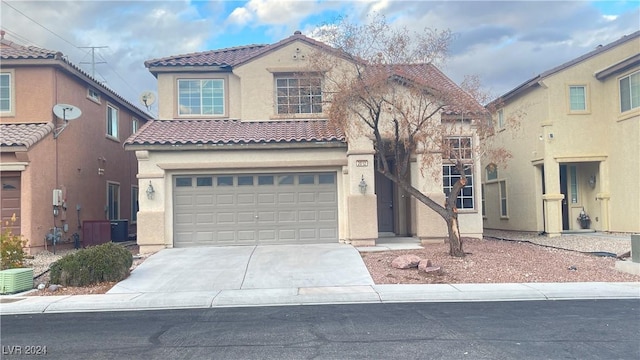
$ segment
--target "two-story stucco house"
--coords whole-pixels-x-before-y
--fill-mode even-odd
[[[22,234],[27,243],[27,251],[38,252],[51,247],[54,233],[64,243],[75,242],[74,234],[78,234],[81,244],[88,245],[83,236],[83,224],[87,221],[121,220],[120,226],[131,226],[126,232],[135,232],[137,209],[137,162],[133,154],[124,150],[123,141],[150,119],[149,115],[91,77],[65,58],[62,53],[31,46],[26,47],[7,40],[3,31],[0,49],[0,165],[2,221],[3,232],[8,221],[14,234]],[[80,111],[65,110],[60,119],[54,112],[54,106],[64,104]],[[77,119],[64,122],[68,114],[70,118],[80,115]],[[12,225],[10,218],[15,215],[16,221]],[[46,242],[47,233],[51,235]]]
[[[403,193],[398,187],[374,170],[375,151],[370,138],[346,134],[329,124],[323,76],[301,78],[296,75],[307,70],[309,57],[318,51],[332,51],[327,45],[297,33],[274,44],[244,46],[168,57],[144,62],[148,69],[158,80],[159,119],[151,121],[126,141],[125,149],[135,151],[139,166],[139,186],[142,193],[138,218],[138,241],[141,251],[153,251],[161,248],[213,245],[297,244],[327,242],[344,242],[356,245],[372,245],[380,235],[395,236],[415,236],[423,240],[446,238],[446,223],[437,214]],[[461,231],[465,236],[481,236],[480,192],[471,180],[462,195],[460,215]],[[444,187],[441,176],[434,178],[419,169],[417,160],[411,167],[412,184],[441,203],[445,197],[444,192],[457,176],[448,170]],[[420,75],[425,80],[463,91],[435,67],[424,67],[431,70]],[[480,176],[479,162],[469,174],[470,179]]]
[[[496,143],[508,147],[513,155],[506,167],[483,163],[482,187],[484,192],[485,228],[539,232],[555,237],[565,231],[582,231],[586,229],[617,232],[640,232],[640,226],[640,117],[640,32],[635,32],[534,77],[508,92],[495,102]]]

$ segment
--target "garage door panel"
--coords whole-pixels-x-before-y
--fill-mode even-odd
[[[212,213],[201,213],[196,215],[196,223],[200,225],[215,224],[214,219],[214,214]]]
[[[326,192],[322,191],[324,192],[318,192],[318,203],[320,203],[325,204],[323,203],[331,204],[335,204],[337,201],[337,194],[334,192]]]
[[[238,194],[237,197],[237,204],[240,205],[255,205],[256,203],[256,195],[254,194]]]
[[[315,193],[311,192],[302,192],[298,194],[298,201],[300,204],[309,203],[315,203],[316,201]]]
[[[229,205],[233,205],[234,203],[234,195],[232,194],[217,194],[216,197],[216,204],[219,206]]]
[[[223,225],[228,224],[235,224],[235,220],[234,213],[226,212],[222,213],[218,213],[216,217],[216,220],[217,224]]]
[[[337,210],[319,210],[318,213],[318,217],[319,221],[337,221]]]
[[[241,241],[252,241],[256,239],[256,235],[254,230],[242,230],[237,232],[238,234],[238,240]]]
[[[338,238],[337,194],[335,173],[324,176],[328,179],[313,173],[284,175],[270,174],[212,175],[207,186],[174,186],[174,246],[235,245],[292,243],[336,242]],[[191,184],[196,184],[200,175],[191,177]],[[190,176],[180,176],[185,184]]]
[[[237,223],[240,224],[251,224],[255,223],[255,215],[253,211],[248,212],[244,211],[242,212],[238,212],[237,215]]]
[[[196,204],[199,205],[213,205],[214,203],[214,196],[211,194],[201,194],[196,197],[195,198]]]
[[[298,213],[300,222],[301,221],[317,221],[317,211],[313,210],[303,210]]]
[[[296,197],[294,193],[290,192],[284,192],[278,194],[278,204],[284,205],[285,204],[295,204],[296,200]]]
[[[257,199],[258,205],[264,205],[271,206],[276,204],[276,194],[272,193],[260,193],[262,194],[258,194],[258,198]]]
[[[296,212],[294,211],[281,211],[279,212],[278,213],[278,222],[282,223],[291,222],[295,222],[296,220]]]

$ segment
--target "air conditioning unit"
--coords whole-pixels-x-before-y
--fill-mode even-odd
[[[33,268],[16,268],[14,269],[9,269],[0,271],[0,294],[11,294],[25,291],[33,288]]]

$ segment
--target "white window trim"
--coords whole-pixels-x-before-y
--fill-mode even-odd
[[[105,120],[106,124],[106,134],[107,138],[113,139],[119,141],[119,134],[120,130],[119,121],[120,116],[119,115],[119,108],[114,105],[110,103],[108,103],[106,109],[106,116]],[[109,109],[113,109],[114,110],[116,115],[115,132],[116,132],[115,136],[109,133],[112,129],[109,125],[109,113],[110,113]]]
[[[457,207],[458,210],[462,212],[470,212],[477,211],[477,207],[475,195],[476,195],[476,186],[474,177],[474,169],[471,165],[469,168],[469,174],[466,175],[467,179],[471,178],[471,185],[467,184],[461,191],[457,196],[457,198],[460,198],[460,203],[461,207]],[[463,196],[463,190],[469,186],[471,186],[472,194],[469,196]],[[464,199],[471,199],[472,203],[472,207],[467,207],[469,208],[462,207],[464,204]],[[449,192],[453,187],[454,183],[452,183],[450,187],[443,184],[442,185],[443,192],[445,192],[445,198],[446,196],[445,188],[449,188]],[[441,165],[451,167],[451,169],[455,169],[455,164],[445,162]],[[441,176],[445,177],[444,172]],[[448,175],[448,177],[452,177],[452,175]]]
[[[639,103],[635,108],[630,102],[630,108],[627,110],[623,110],[622,107],[622,90],[620,82],[625,78],[629,78],[629,83],[631,80],[631,76],[638,74],[640,74],[640,70],[637,70],[625,75],[618,77],[617,81],[618,95],[618,102],[619,110],[621,114],[626,114],[637,111],[640,111],[640,105]],[[631,92],[630,90],[629,95],[632,96]]]
[[[9,75],[9,110],[5,111],[0,110],[1,116],[15,116],[15,74],[13,68],[8,70],[4,70],[0,73],[3,75]]]
[[[588,84],[568,84],[566,87],[567,94],[566,95],[567,108],[569,114],[586,114],[590,113],[590,90]],[[571,107],[571,88],[577,88],[579,87],[584,88],[584,102],[585,108],[581,110],[579,109],[573,110]]]
[[[98,104],[101,104],[101,96],[100,92],[95,89],[96,88],[88,87],[87,90],[87,99]],[[92,92],[95,93],[96,96],[92,96]]]
[[[209,78],[197,77],[192,78],[188,77],[183,78],[178,78],[175,83],[176,89],[176,115],[179,117],[196,117],[200,118],[204,117],[211,118],[222,118],[227,116],[228,110],[228,98],[227,79],[222,77]],[[222,110],[223,110],[221,114],[202,114],[202,104],[200,105],[201,113],[196,114],[192,113],[182,113],[180,105],[180,81],[200,81],[200,94],[202,94],[202,81],[222,81]]]
[[[133,117],[132,120],[132,129],[131,134],[133,134],[138,130],[140,126],[140,122],[137,118]]]
[[[498,130],[499,129],[503,129],[505,128],[504,113],[504,109],[499,109],[497,113]]]
[[[324,81],[322,75],[318,74],[314,72],[311,78],[319,79],[320,83],[320,102],[321,112],[314,112],[312,111],[307,113],[297,112],[279,113],[278,96],[278,88],[277,81],[284,79],[298,79],[296,80],[304,79],[304,77],[296,76],[295,73],[285,72],[280,73],[274,73],[273,79],[274,93],[274,118],[287,118],[306,117],[304,118],[313,117],[320,117],[324,116],[325,112],[324,99]],[[310,109],[313,109],[312,105]]]
[[[508,219],[509,217],[508,194],[507,183],[505,179],[504,179],[497,181],[498,185],[499,198],[500,218],[503,219]],[[506,209],[503,208],[503,200],[504,200],[506,207]],[[503,190],[503,183],[504,185],[504,193]]]

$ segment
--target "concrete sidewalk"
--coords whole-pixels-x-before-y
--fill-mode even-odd
[[[342,244],[215,247],[184,249],[165,249],[151,256],[135,269],[129,277],[116,285],[105,295],[47,296],[25,296],[21,294],[0,297],[0,314],[18,314],[198,308],[364,303],[425,302],[507,301],[582,299],[640,299],[640,282],[626,283],[539,283],[375,285],[358,251],[378,251],[422,248],[417,239],[409,238],[381,239],[376,247],[358,248]]]
[[[161,292],[144,293],[140,292],[96,295],[56,296],[19,296],[3,297],[0,304],[1,315],[18,314],[110,311],[235,307],[252,306],[314,305],[321,304],[421,302],[515,301],[541,300],[596,299],[640,299],[640,283],[635,283],[525,283],[503,284],[470,284],[396,285],[340,286],[227,290],[207,291]]]

